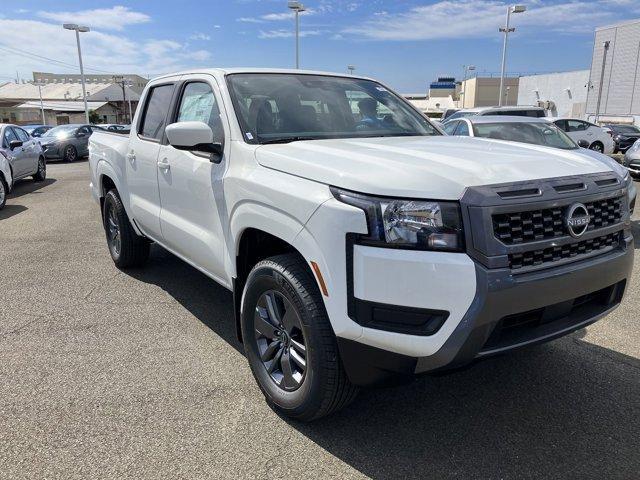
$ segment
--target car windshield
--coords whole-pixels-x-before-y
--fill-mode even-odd
[[[441,135],[432,124],[403,100],[378,83],[362,79],[300,74],[231,74],[227,78],[236,113],[246,141],[253,144],[282,143],[299,140],[313,140],[317,139]]]
[[[476,137],[480,137],[540,145],[568,150],[579,149],[578,145],[562,131],[553,124],[544,122],[506,122],[504,123],[479,123],[473,125],[474,133]]]
[[[616,131],[617,133],[626,134],[638,134],[640,133],[640,129],[637,127],[633,125],[614,125],[616,126],[611,126],[612,130]]]
[[[458,111],[453,114],[447,117],[447,121],[452,120],[459,118],[464,118],[478,115],[478,112],[472,111]]]
[[[44,133],[42,137],[55,137],[66,136],[70,135],[78,127],[66,125],[61,125],[63,126],[58,126],[51,129]]]

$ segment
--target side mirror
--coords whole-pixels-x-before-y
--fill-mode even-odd
[[[185,122],[179,122],[168,125],[165,130],[169,142],[174,148],[187,151],[204,152],[213,154],[212,161],[216,163],[220,161],[223,151],[222,143],[214,140],[214,135],[212,130],[206,123],[198,121],[187,121]]]
[[[578,145],[582,148],[589,148],[590,144],[587,140],[583,139],[577,141]]]
[[[19,140],[14,140],[9,143],[9,148],[12,152],[15,148],[21,147],[23,144],[23,142]]]
[[[84,137],[88,135],[84,132],[77,132],[75,135],[76,138],[82,138]]]

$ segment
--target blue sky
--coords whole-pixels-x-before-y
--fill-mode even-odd
[[[88,24],[93,31],[82,36],[87,72],[132,72],[151,76],[184,68],[199,66],[235,66],[292,67],[294,60],[293,19],[286,8],[287,0],[187,0],[175,1],[149,0],[127,1],[24,0],[5,5],[0,14],[0,81],[7,81],[19,74],[21,78],[30,78],[33,70],[64,73],[76,71],[77,57],[73,34],[62,29],[60,24],[67,21]],[[496,30],[503,23],[507,3],[496,0],[308,0],[304,5],[309,9],[301,18],[301,63],[303,68],[344,72],[348,64],[355,64],[357,73],[378,78],[404,93],[423,92],[437,75],[462,75],[462,64],[475,64],[479,72],[499,71],[502,38]],[[512,17],[516,32],[510,38],[508,70],[512,72],[560,71],[589,68],[594,27],[640,17],[640,0],[522,0],[529,10]]]

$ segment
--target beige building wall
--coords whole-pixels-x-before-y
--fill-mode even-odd
[[[500,80],[499,78],[474,77],[463,82],[461,89],[464,93],[461,100],[461,107],[468,108],[491,106],[498,106],[498,95]],[[519,78],[515,77],[507,77],[504,81],[504,86],[505,96],[503,100],[503,105],[517,105],[518,95]]]

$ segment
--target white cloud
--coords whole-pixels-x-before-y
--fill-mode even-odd
[[[122,34],[113,35],[97,31],[82,34],[82,49],[86,72],[89,77],[93,73],[138,73],[144,75],[152,75],[180,70],[203,63],[211,57],[209,50],[189,50],[185,44],[167,39],[133,40]],[[36,20],[24,20],[0,19],[0,31],[4,32],[1,47],[5,47],[35,54],[64,62],[69,65],[62,65],[43,58],[39,58],[13,51],[1,50],[2,66],[0,73],[9,75],[18,70],[21,77],[29,77],[32,71],[52,71],[62,73],[77,72],[77,50],[75,37],[72,32],[64,30],[60,25]]]
[[[122,6],[115,6],[110,8],[86,10],[73,12],[59,12],[41,11],[37,13],[39,17],[44,18],[62,23],[71,22],[86,25],[92,28],[121,31],[127,26],[137,24],[145,23],[150,21],[150,17],[144,13],[133,11],[130,8]]]
[[[210,35],[200,32],[196,32],[189,37],[190,40],[208,41],[211,39]],[[214,26],[214,28],[219,28],[219,26]]]
[[[259,31],[259,38],[263,39],[286,38],[294,37],[295,33],[293,31],[284,29],[277,29],[279,30]],[[320,35],[322,32],[319,30],[301,30],[300,33],[300,37],[315,36]]]
[[[376,40],[419,40],[476,37],[495,35],[499,26],[503,25],[507,4],[501,1],[491,0],[441,0],[431,5],[414,7],[404,13],[376,15],[360,24],[345,29],[343,33]],[[540,34],[547,30],[570,32],[592,32],[594,27],[614,18],[614,12],[603,9],[603,4],[585,1],[569,1],[559,4],[540,4],[532,7],[526,12],[513,17],[513,24],[519,31],[535,26]]]
[[[256,17],[242,17],[235,19],[239,22],[248,23],[263,23],[276,21],[293,20],[295,13],[291,11],[287,12],[283,12],[271,13],[263,15]],[[309,8],[299,14],[304,16],[315,15],[317,12],[317,10]]]

